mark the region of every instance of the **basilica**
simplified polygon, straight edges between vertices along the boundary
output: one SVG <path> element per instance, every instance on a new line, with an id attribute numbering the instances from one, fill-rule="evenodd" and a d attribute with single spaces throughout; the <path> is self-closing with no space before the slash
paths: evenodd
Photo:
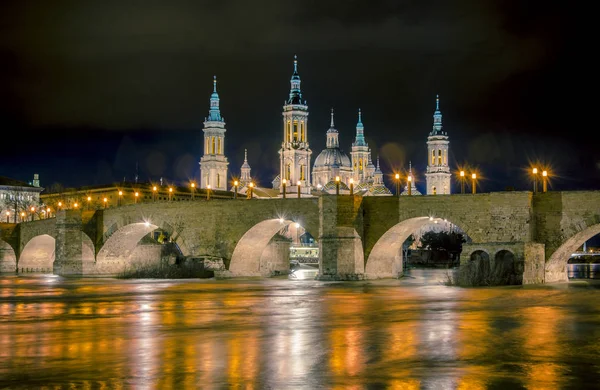
<path id="1" fill-rule="evenodd" d="M 338 131 L 335 126 L 334 113 L 332 108 L 329 129 L 325 132 L 326 148 L 320 152 L 311 164 L 312 151 L 308 139 L 308 118 L 309 112 L 307 102 L 303 99 L 296 55 L 293 64 L 293 71 L 290 81 L 290 92 L 283 106 L 282 121 L 281 146 L 279 150 L 279 174 L 272 180 L 272 188 L 266 188 L 253 183 L 246 150 L 238 179 L 233 182 L 228 179 L 228 160 L 224 153 L 225 133 L 225 123 L 220 111 L 216 77 L 213 81 L 213 93 L 211 94 L 209 114 L 204 123 L 204 148 L 200 163 L 201 188 L 234 191 L 254 197 L 271 198 L 290 196 L 310 197 L 324 193 L 353 194 L 365 196 L 392 196 L 392 191 L 385 185 L 378 156 L 374 165 L 371 149 L 365 139 L 365 128 L 362 121 L 362 114 L 359 108 L 354 142 L 352 143 L 349 156 L 340 148 Z M 451 194 L 451 175 L 448 163 L 449 141 L 447 133 L 442 130 L 442 116 L 439 106 L 439 96 L 437 96 L 433 120 L 433 128 L 427 137 L 428 161 L 426 175 L 426 195 Z M 403 180 L 404 185 L 400 195 L 422 195 L 416 188 L 411 164 L 409 164 L 409 173 Z"/>

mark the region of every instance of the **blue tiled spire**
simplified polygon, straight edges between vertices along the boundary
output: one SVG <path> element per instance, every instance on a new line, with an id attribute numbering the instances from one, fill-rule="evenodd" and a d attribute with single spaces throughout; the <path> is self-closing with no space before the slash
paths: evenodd
<path id="1" fill-rule="evenodd" d="M 356 127 L 356 138 L 354 143 L 353 146 L 367 146 L 367 144 L 364 138 L 364 127 L 362 121 L 362 117 L 361 110 L 359 107 L 358 114 L 358 121 Z"/>
<path id="2" fill-rule="evenodd" d="M 433 128 L 430 134 L 431 135 L 445 135 L 442 131 L 442 116 L 441 112 L 439 108 L 439 95 L 436 95 L 436 108 L 433 117 Z"/>
<path id="3" fill-rule="evenodd" d="M 221 117 L 219 105 L 220 100 L 216 88 L 217 81 L 215 74 L 213 82 L 213 93 L 211 94 L 209 115 L 208 116 L 207 121 L 223 121 L 223 118 Z"/>
<path id="4" fill-rule="evenodd" d="M 286 104 L 302 104 L 302 95 L 300 85 L 301 83 L 297 67 L 297 57 L 298 56 L 294 55 L 294 71 L 290 81 L 291 86 L 290 91 L 289 98 Z"/>

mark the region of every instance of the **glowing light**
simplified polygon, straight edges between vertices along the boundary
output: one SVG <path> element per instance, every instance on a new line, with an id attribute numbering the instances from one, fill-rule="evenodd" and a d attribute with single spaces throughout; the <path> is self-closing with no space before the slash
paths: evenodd
<path id="1" fill-rule="evenodd" d="M 279 222 L 282 223 L 284 222 L 284 219 L 283 218 L 279 218 Z"/>
<path id="2" fill-rule="evenodd" d="M 234 186 L 238 186 L 238 184 L 239 184 L 237 180 L 234 181 Z"/>
<path id="3" fill-rule="evenodd" d="M 121 191 L 118 192 L 119 196 L 120 196 L 124 193 Z"/>
<path id="4" fill-rule="evenodd" d="M 249 187 L 252 188 L 254 187 L 254 183 L 252 181 L 250 184 L 249 182 Z"/>
<path id="5" fill-rule="evenodd" d="M 169 192 L 172 193 L 173 191 L 173 189 L 171 188 L 169 188 Z M 209 187 L 210 189 L 210 186 Z"/>
<path id="6" fill-rule="evenodd" d="M 460 177 L 464 177 L 465 176 L 465 172 L 461 170 L 460 173 Z"/>
<path id="7" fill-rule="evenodd" d="M 105 197 L 103 200 L 105 203 L 109 200 Z"/>
<path id="8" fill-rule="evenodd" d="M 412 181 L 412 177 L 410 174 L 407 179 L 409 183 L 410 182 Z"/>
<path id="9" fill-rule="evenodd" d="M 59 208 L 60 207 L 62 206 L 62 202 L 59 201 L 58 204 Z"/>
<path id="10" fill-rule="evenodd" d="M 538 169 L 534 167 L 532 171 L 534 173 L 532 174 L 537 174 L 538 173 Z"/>
<path id="11" fill-rule="evenodd" d="M 191 183 L 191 187 L 194 188 L 195 188 L 195 183 Z"/>
<path id="12" fill-rule="evenodd" d="M 297 185 L 300 186 L 301 185 L 301 181 L 297 181 Z"/>
<path id="13" fill-rule="evenodd" d="M 542 173 L 543 178 L 544 177 L 547 177 L 547 172 L 545 169 Z"/>
<path id="14" fill-rule="evenodd" d="M 87 199 L 89 201 L 91 201 L 91 196 L 88 196 Z"/>
<path id="15" fill-rule="evenodd" d="M 145 221 L 144 223 L 147 228 L 150 224 L 148 221 Z"/>
<path id="16" fill-rule="evenodd" d="M 211 185 L 209 185 L 211 184 L 207 185 L 207 189 L 211 190 L 209 189 L 211 189 Z"/>
<path id="17" fill-rule="evenodd" d="M 354 182 L 353 178 L 350 178 L 349 182 L 351 183 L 349 184 L 353 184 Z"/>
<path id="18" fill-rule="evenodd" d="M 472 179 L 476 179 L 477 177 L 476 173 L 472 173 Z"/>
<path id="19" fill-rule="evenodd" d="M 34 212 L 35 211 L 35 207 L 31 207 L 30 211 L 31 209 L 31 212 Z"/>
<path id="20" fill-rule="evenodd" d="M 338 176 L 336 176 L 335 179 L 336 182 L 339 182 L 340 181 L 340 177 Z"/>
<path id="21" fill-rule="evenodd" d="M 295 225 L 296 228 L 299 228 L 300 226 L 300 224 L 296 222 Z"/>
<path id="22" fill-rule="evenodd" d="M 137 197 L 139 196 L 139 193 L 137 192 L 135 192 L 134 196 Z"/>
<path id="23" fill-rule="evenodd" d="M 47 211 L 49 214 L 51 210 L 48 206 Z"/>
<path id="24" fill-rule="evenodd" d="M 395 179 L 398 180 L 400 179 L 400 174 L 396 173 L 395 175 Z"/>
<path id="25" fill-rule="evenodd" d="M 157 187 L 155 186 L 153 186 L 153 191 L 156 191 L 157 189 Z"/>
<path id="26" fill-rule="evenodd" d="M 429 220 L 432 221 L 433 219 L 432 215 L 431 217 L 430 215 Z"/>
<path id="27" fill-rule="evenodd" d="M 78 203 L 76 201 L 74 204 L 74 208 L 77 208 L 78 207 Z"/>
<path id="28" fill-rule="evenodd" d="M 317 187 L 319 189 L 322 187 L 321 184 L 318 184 Z"/>
<path id="29" fill-rule="evenodd" d="M 10 212 L 7 211 L 6 214 L 8 217 L 10 214 Z"/>
<path id="30" fill-rule="evenodd" d="M 287 181 L 286 179 L 283 179 L 282 182 L 284 185 L 288 182 Z"/>

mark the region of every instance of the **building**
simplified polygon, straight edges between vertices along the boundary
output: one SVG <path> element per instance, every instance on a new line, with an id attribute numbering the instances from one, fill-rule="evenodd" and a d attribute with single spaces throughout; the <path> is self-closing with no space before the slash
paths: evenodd
<path id="1" fill-rule="evenodd" d="M 203 131 L 204 133 L 204 152 L 200 162 L 200 187 L 217 190 L 227 190 L 228 184 L 228 177 L 227 172 L 228 160 L 224 154 L 225 140 L 225 122 L 220 112 L 220 100 L 216 88 L 217 83 L 216 76 L 214 76 L 213 85 L 213 92 L 210 98 L 210 103 L 209 116 L 205 118 Z"/>
<path id="2" fill-rule="evenodd" d="M 412 171 L 412 164 L 410 160 L 409 162 L 409 168 L 408 177 L 412 178 L 411 179 L 410 182 L 410 195 L 423 195 L 418 190 L 415 184 L 416 181 Z M 404 188 L 400 195 L 409 195 L 408 183 Z"/>
<path id="3" fill-rule="evenodd" d="M 0 175 L 0 221 L 10 223 L 8 222 L 16 223 L 32 219 L 32 217 L 38 219 L 46 215 L 46 211 L 40 199 L 40 194 L 45 188 L 40 187 L 39 174 L 34 174 L 33 181 L 29 183 L 6 177 Z"/>
<path id="4" fill-rule="evenodd" d="M 241 174 L 239 180 L 237 180 L 237 189 L 235 183 L 230 189 L 234 194 L 235 197 L 252 198 L 259 198 L 266 199 L 279 197 L 279 190 L 275 188 L 268 188 L 262 187 L 255 181 L 251 178 L 251 168 L 247 160 L 247 148 L 244 151 L 244 161 L 240 169 Z"/>
<path id="5" fill-rule="evenodd" d="M 429 135 L 427 140 L 428 154 L 428 164 L 426 172 L 426 195 L 447 194 L 451 194 L 451 175 L 448 162 L 449 140 L 447 133 L 442 130 L 442 115 L 439 106 L 439 94 L 436 98 L 436 108 L 433 117 L 433 128 Z"/>
<path id="6" fill-rule="evenodd" d="M 309 113 L 306 100 L 302 101 L 301 82 L 298 72 L 297 56 L 294 56 L 294 70 L 290 82 L 290 91 L 288 99 L 284 103 L 282 115 L 283 117 L 283 141 L 279 150 L 280 162 L 280 175 L 273 180 L 273 187 L 283 192 L 284 187 L 287 192 L 296 193 L 298 188 L 298 182 L 301 187 L 301 193 L 310 194 L 311 190 L 311 182 L 310 161 L 312 152 L 310 149 L 308 139 L 308 117 Z"/>
<path id="7" fill-rule="evenodd" d="M 350 158 L 339 148 L 339 133 L 335 127 L 334 120 L 334 113 L 332 108 L 330 127 L 326 133 L 326 148 L 319 154 L 315 160 L 313 168 L 313 184 L 319 189 L 323 189 L 329 191 L 336 191 L 336 178 L 339 178 L 340 184 L 340 189 L 347 192 L 349 189 L 350 180 L 353 179 L 353 172 Z"/>
<path id="8" fill-rule="evenodd" d="M 356 135 L 355 140 L 352 145 L 351 151 L 353 175 L 353 180 L 355 185 L 359 185 L 362 183 L 370 184 L 374 181 L 375 167 L 372 162 L 371 151 L 364 137 L 364 126 L 362 122 L 362 114 L 360 108 L 358 111 L 358 121 L 356 127 Z"/>

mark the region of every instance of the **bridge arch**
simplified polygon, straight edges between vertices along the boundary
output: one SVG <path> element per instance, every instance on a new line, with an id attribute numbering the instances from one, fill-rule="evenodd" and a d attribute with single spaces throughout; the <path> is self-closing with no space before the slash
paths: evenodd
<path id="1" fill-rule="evenodd" d="M 563 281 L 568 281 L 567 267 L 567 263 L 572 253 L 576 251 L 585 242 L 600 233 L 600 224 L 594 224 L 575 234 L 565 241 L 558 249 L 554 251 L 546 261 L 545 270 L 545 283 Z"/>
<path id="2" fill-rule="evenodd" d="M 235 247 L 231 259 L 229 266 L 229 270 L 233 276 L 268 276 L 268 271 L 265 263 L 265 252 L 271 241 L 278 233 L 295 222 L 288 219 L 280 219 L 274 218 L 257 223 L 253 227 L 246 231 Z M 286 267 L 289 268 L 289 263 Z"/>
<path id="3" fill-rule="evenodd" d="M 0 272 L 15 272 L 17 265 L 17 261 L 15 252 L 11 245 L 7 242 L 3 240 L 0 240 Z"/>
<path id="4" fill-rule="evenodd" d="M 365 274 L 368 279 L 381 278 L 397 277 L 402 274 L 403 261 L 402 260 L 402 245 L 409 236 L 425 225 L 432 222 L 443 220 L 440 218 L 432 218 L 428 216 L 407 219 L 393 226 L 384 233 L 375 244 L 368 256 L 365 268 Z"/>
<path id="5" fill-rule="evenodd" d="M 115 260 L 124 261 L 131 255 L 141 239 L 146 235 L 160 227 L 148 222 L 135 222 L 120 227 L 116 226 L 109 229 L 112 233 L 100 248 L 96 257 L 96 263 Z"/>
<path id="6" fill-rule="evenodd" d="M 55 258 L 55 239 L 51 236 L 47 234 L 43 234 L 31 238 L 25 245 L 19 256 L 17 263 L 17 268 L 18 272 L 26 273 L 29 272 L 52 272 Z"/>

